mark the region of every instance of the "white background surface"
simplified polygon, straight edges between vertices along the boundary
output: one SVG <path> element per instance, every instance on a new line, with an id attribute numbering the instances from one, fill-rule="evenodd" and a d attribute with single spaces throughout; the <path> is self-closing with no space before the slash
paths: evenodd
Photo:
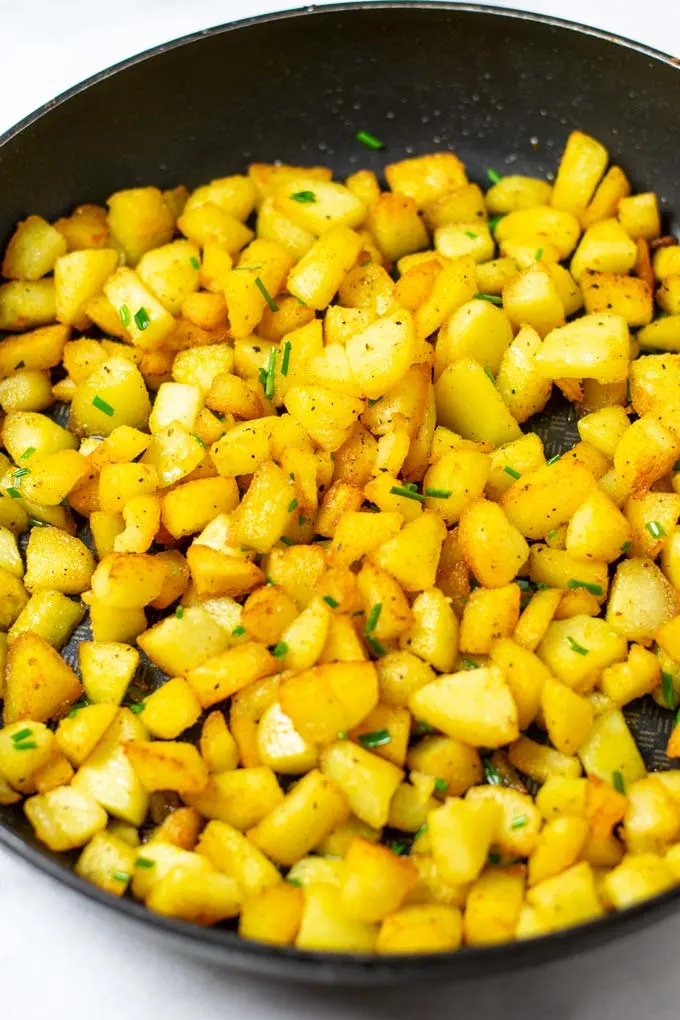
<path id="1" fill-rule="evenodd" d="M 206 1020 L 250 1017 L 254 1020 L 295 1017 L 299 1020 L 398 1020 L 416 1015 L 423 1020 L 438 1016 L 486 1020 L 542 1017 L 549 1012 L 551 1020 L 669 1020 L 678 1016 L 680 918 L 584 957 L 501 979 L 449 989 L 409 988 L 395 993 L 304 989 L 210 969 L 148 942 L 145 935 L 55 884 L 0 849 L 0 1016 L 25 1020 L 120 1020 Z M 0 0 L 0 133 L 54 95 L 104 67 L 167 39 L 229 20 L 301 4 L 281 0 L 123 0 Z M 677 0 L 545 0 L 529 3 L 525 5 L 536 12 L 567 17 L 617 32 L 680 55 L 680 5 Z M 499 6 L 522 6 L 522 0 L 512 4 L 497 0 Z"/>

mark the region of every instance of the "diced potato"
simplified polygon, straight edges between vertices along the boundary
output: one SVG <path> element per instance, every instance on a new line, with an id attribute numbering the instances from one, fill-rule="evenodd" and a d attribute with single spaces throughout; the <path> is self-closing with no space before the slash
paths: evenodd
<path id="1" fill-rule="evenodd" d="M 582 237 L 571 263 L 570 270 L 576 281 L 580 282 L 583 273 L 588 269 L 600 272 L 626 274 L 634 267 L 637 256 L 637 249 L 635 243 L 616 219 L 604 219 L 588 227 Z"/>
<path id="2" fill-rule="evenodd" d="M 486 945 L 507 942 L 514 938 L 524 894 L 524 876 L 519 869 L 507 869 L 492 867 L 486 869 L 471 887 L 467 898 L 464 922 L 465 940 L 468 945 Z"/>
<path id="3" fill-rule="evenodd" d="M 294 943 L 300 926 L 304 904 L 304 898 L 301 890 L 289 883 L 281 882 L 247 898 L 241 908 L 239 924 L 239 933 L 242 938 L 278 945 L 290 945 Z"/>
<path id="4" fill-rule="evenodd" d="M 458 948 L 462 942 L 463 928 L 460 911 L 455 907 L 437 904 L 407 906 L 386 918 L 380 929 L 375 947 L 377 952 L 382 954 L 429 953 L 452 951 Z"/>
<path id="5" fill-rule="evenodd" d="M 578 215 L 584 212 L 606 168 L 608 160 L 607 150 L 595 139 L 579 131 L 573 131 L 569 137 L 561 159 L 550 202 L 555 208 L 568 210 Z"/>
<path id="6" fill-rule="evenodd" d="M 93 797 L 71 786 L 63 786 L 52 790 L 45 794 L 32 797 L 25 803 L 24 810 L 39 839 L 54 851 L 67 851 L 86 844 L 95 834 L 106 826 L 107 820 L 106 813 Z"/>
<path id="7" fill-rule="evenodd" d="M 4 688 L 4 725 L 24 719 L 31 719 L 40 722 L 63 715 L 82 692 L 80 681 L 73 671 L 52 646 L 33 632 L 23 632 L 13 641 L 8 652 Z"/>
<path id="8" fill-rule="evenodd" d="M 541 920 L 549 930 L 556 930 L 597 918 L 602 915 L 603 909 L 597 893 L 592 868 L 587 862 L 581 862 L 553 877 L 545 879 L 528 891 L 527 898 L 530 905 L 535 907 Z"/>
<path id="9" fill-rule="evenodd" d="M 362 839 L 354 839 L 347 850 L 341 886 L 342 906 L 346 915 L 357 920 L 367 922 L 380 921 L 398 909 L 409 890 L 416 882 L 416 872 L 409 860 L 396 855 L 386 848 Z"/>
<path id="10" fill-rule="evenodd" d="M 512 634 L 518 622 L 521 596 L 519 587 L 514 583 L 506 586 L 490 589 L 477 588 L 471 593 L 464 610 L 460 633 L 460 651 L 484 654 L 489 652 L 494 641 Z"/>
<path id="11" fill-rule="evenodd" d="M 117 714 L 117 707 L 112 704 L 94 704 L 80 707 L 61 720 L 56 731 L 56 741 L 60 749 L 74 765 L 79 766 L 86 760 L 112 724 Z"/>
<path id="12" fill-rule="evenodd" d="M 613 905 L 618 909 L 623 909 L 641 901 L 663 893 L 676 883 L 677 879 L 672 870 L 662 858 L 653 853 L 626 854 L 623 861 L 604 877 L 604 886 Z"/>
<path id="13" fill-rule="evenodd" d="M 677 614 L 677 596 L 675 590 L 668 582 L 657 566 L 650 560 L 642 558 L 633 558 L 619 563 L 610 592 L 606 615 L 608 624 L 624 639 L 643 642 L 650 641 L 661 625 Z"/>
<path id="14" fill-rule="evenodd" d="M 470 802 L 456 798 L 450 798 L 444 805 L 428 813 L 428 830 L 435 862 L 444 879 L 453 884 L 475 881 L 486 863 L 489 850 L 496 836 L 500 813 L 497 804 L 489 801 Z"/>
<path id="15" fill-rule="evenodd" d="M 86 880 L 114 895 L 122 896 L 125 892 L 134 872 L 136 849 L 111 832 L 100 832 L 96 833 L 83 850 L 75 866 L 76 873 Z"/>
<path id="16" fill-rule="evenodd" d="M 503 358 L 512 341 L 512 328 L 505 312 L 488 301 L 478 300 L 470 300 L 460 305 L 446 320 L 439 330 L 435 347 L 435 379 L 439 377 L 449 363 L 465 358 L 473 358 L 487 367 L 494 375 L 498 372 Z"/>
<path id="17" fill-rule="evenodd" d="M 244 831 L 257 824 L 273 810 L 284 798 L 273 770 L 265 766 L 255 766 L 235 769 L 214 774 L 200 792 L 195 794 L 184 794 L 183 798 L 194 807 L 203 817 L 224 822 L 239 830 Z"/>
<path id="18" fill-rule="evenodd" d="M 646 767 L 624 717 L 619 709 L 613 709 L 605 712 L 596 718 L 587 739 L 579 749 L 578 753 L 587 774 L 614 785 L 616 773 L 627 789 L 627 785 L 646 776 Z"/>
<path id="19" fill-rule="evenodd" d="M 393 764 L 346 740 L 339 740 L 325 749 L 321 756 L 321 768 L 323 773 L 337 784 L 344 794 L 354 814 L 369 825 L 379 829 L 387 823 L 390 801 L 403 776 L 403 772 Z"/>
<path id="20" fill-rule="evenodd" d="M 84 616 L 85 608 L 60 592 L 41 588 L 32 595 L 19 614 L 10 628 L 8 636 L 10 642 L 14 641 L 22 632 L 33 632 L 58 650 L 62 648 Z"/>
<path id="21" fill-rule="evenodd" d="M 519 426 L 510 413 L 502 398 L 480 364 L 469 358 L 464 358 L 448 365 L 435 385 L 437 412 L 440 423 L 468 439 L 490 442 L 496 447 L 519 438 L 520 434 Z"/>
<path id="22" fill-rule="evenodd" d="M 371 952 L 375 947 L 378 930 L 376 925 L 347 918 L 342 911 L 341 893 L 338 888 L 326 883 L 311 884 L 305 891 L 303 911 L 295 944 L 298 949 L 313 950 L 328 950 L 338 952 Z"/>
<path id="23" fill-rule="evenodd" d="M 453 738 L 476 747 L 498 747 L 517 739 L 519 733 L 517 725 L 517 708 L 501 671 L 496 667 L 486 667 L 442 676 L 412 693 L 409 699 L 409 707 L 416 718 L 421 719 Z"/>
<path id="24" fill-rule="evenodd" d="M 535 539 L 543 537 L 552 529 L 568 521 L 594 488 L 594 480 L 590 471 L 578 462 L 561 458 L 555 462 L 528 472 L 506 491 L 500 502 L 509 520 L 525 537 Z M 560 500 L 554 498 L 555 492 L 560 492 Z"/>

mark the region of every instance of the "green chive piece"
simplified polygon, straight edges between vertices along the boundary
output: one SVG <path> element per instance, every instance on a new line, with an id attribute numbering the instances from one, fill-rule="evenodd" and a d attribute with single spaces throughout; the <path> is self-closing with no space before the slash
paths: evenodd
<path id="1" fill-rule="evenodd" d="M 556 454 L 547 461 L 546 462 L 546 466 L 549 466 L 555 463 L 559 460 L 561 455 L 560 454 Z"/>
<path id="2" fill-rule="evenodd" d="M 283 376 L 287 376 L 289 368 L 290 355 L 291 351 L 291 342 L 286 340 L 284 346 L 281 364 L 281 373 Z"/>
<path id="3" fill-rule="evenodd" d="M 125 327 L 129 326 L 131 319 L 129 307 L 124 303 L 119 309 L 119 315 L 122 325 Z"/>
<path id="4" fill-rule="evenodd" d="M 479 235 L 469 230 L 465 230 L 464 232 L 465 236 L 469 238 L 470 239 L 477 239 Z"/>
<path id="5" fill-rule="evenodd" d="M 542 258 L 544 253 L 544 249 L 540 247 L 536 250 L 535 257 L 535 261 L 539 262 Z"/>
<path id="6" fill-rule="evenodd" d="M 36 452 L 36 447 L 30 446 L 20 455 L 20 460 L 25 460 L 29 458 Z"/>
<path id="7" fill-rule="evenodd" d="M 303 190 L 290 195 L 290 198 L 295 201 L 302 204 L 309 204 L 314 203 L 317 201 L 315 193 L 310 190 Z"/>
<path id="8" fill-rule="evenodd" d="M 524 578 L 516 578 L 515 582 L 521 590 L 527 592 L 531 591 L 531 582 Z"/>
<path id="9" fill-rule="evenodd" d="M 428 826 L 426 822 L 415 832 L 414 836 L 414 840 L 417 840 L 427 832 Z"/>
<path id="10" fill-rule="evenodd" d="M 629 540 L 622 544 L 620 551 L 622 554 L 626 554 L 630 549 L 632 544 L 633 543 Z"/>
<path id="11" fill-rule="evenodd" d="M 492 763 L 489 758 L 483 758 L 483 766 L 486 779 L 489 785 L 504 785 L 503 778 Z"/>
<path id="12" fill-rule="evenodd" d="M 463 668 L 466 670 L 473 670 L 479 668 L 479 664 L 472 660 L 468 658 L 464 658 L 462 661 Z"/>
<path id="13" fill-rule="evenodd" d="M 288 883 L 296 887 L 301 887 L 302 885 L 301 881 L 299 879 L 287 877 L 286 880 Z"/>
<path id="14" fill-rule="evenodd" d="M 385 148 L 385 143 L 369 132 L 361 130 L 356 133 L 355 138 L 360 142 L 369 148 L 376 151 Z"/>
<path id="15" fill-rule="evenodd" d="M 259 275 L 255 279 L 255 283 L 262 294 L 269 308 L 273 312 L 278 311 L 278 306 L 267 290 Z"/>
<path id="16" fill-rule="evenodd" d="M 452 494 L 452 490 L 448 490 L 435 488 L 427 488 L 425 491 L 425 496 L 431 498 L 437 498 L 444 499 L 449 498 Z"/>
<path id="17" fill-rule="evenodd" d="M 546 538 L 549 542 L 553 540 L 557 537 L 558 533 L 558 529 L 554 528 L 547 533 Z"/>
<path id="18" fill-rule="evenodd" d="M 286 536 L 281 536 L 279 541 L 283 544 L 287 546 L 291 546 L 295 544 L 291 539 Z"/>
<path id="19" fill-rule="evenodd" d="M 288 508 L 288 512 L 293 512 L 298 506 L 298 502 L 296 498 L 295 498 L 289 503 Z"/>
<path id="20" fill-rule="evenodd" d="M 497 184 L 501 181 L 502 177 L 495 169 L 489 168 L 487 171 L 487 176 L 489 180 L 493 185 Z"/>
<path id="21" fill-rule="evenodd" d="M 139 856 L 135 861 L 135 866 L 147 869 L 152 867 L 155 865 L 155 861 L 143 856 Z"/>
<path id="22" fill-rule="evenodd" d="M 424 502 L 426 497 L 411 489 L 405 486 L 392 486 L 389 493 L 411 499 L 420 502 Z"/>
<path id="23" fill-rule="evenodd" d="M 379 657 L 385 655 L 387 650 L 378 639 L 371 635 L 366 635 L 365 639 L 374 653 Z"/>
<path id="24" fill-rule="evenodd" d="M 388 848 L 396 855 L 404 855 L 408 853 L 409 848 L 408 844 L 400 841 L 395 840 L 387 844 Z"/>
<path id="25" fill-rule="evenodd" d="M 272 649 L 272 655 L 279 659 L 283 659 L 288 651 L 288 645 L 283 641 L 279 641 Z"/>
<path id="26" fill-rule="evenodd" d="M 365 635 L 371 634 L 375 629 L 381 613 L 382 607 L 382 603 L 375 603 L 372 607 L 366 620 L 364 631 Z"/>
<path id="27" fill-rule="evenodd" d="M 612 779 L 614 788 L 621 794 L 625 794 L 625 783 L 623 775 L 620 770 L 615 770 L 612 774 Z"/>
<path id="28" fill-rule="evenodd" d="M 323 596 L 323 600 L 332 608 L 336 608 L 339 606 L 339 602 L 336 599 L 329 595 L 325 595 L 327 596 Z"/>
<path id="29" fill-rule="evenodd" d="M 14 743 L 14 749 L 18 751 L 23 751 L 28 750 L 37 749 L 37 743 L 34 741 L 30 741 L 28 742 Z"/>
<path id="30" fill-rule="evenodd" d="M 178 605 L 175 610 L 175 617 L 178 619 L 182 619 L 184 615 L 184 608 L 180 605 Z"/>
<path id="31" fill-rule="evenodd" d="M 133 704 L 129 706 L 130 710 L 135 714 L 141 714 L 144 710 L 146 706 L 143 702 L 141 703 Z"/>
<path id="32" fill-rule="evenodd" d="M 17 488 L 13 487 L 9 487 L 5 490 L 9 496 L 14 499 L 18 499 L 22 498 L 22 494 Z"/>
<path id="33" fill-rule="evenodd" d="M 498 225 L 503 216 L 499 215 L 495 215 L 497 216 L 490 217 L 488 221 L 488 228 L 493 235 Z"/>
<path id="34" fill-rule="evenodd" d="M 669 673 L 665 671 L 661 671 L 662 691 L 663 699 L 667 707 L 673 711 L 676 709 L 676 700 L 673 680 L 673 676 Z"/>
<path id="35" fill-rule="evenodd" d="M 262 265 L 248 266 L 244 266 L 232 267 L 232 271 L 245 271 L 258 270 L 262 268 Z"/>
<path id="36" fill-rule="evenodd" d="M 601 596 L 603 593 L 603 589 L 599 584 L 582 581 L 577 579 L 570 579 L 568 582 L 568 588 L 572 590 L 583 589 L 587 590 L 590 593 L 595 596 Z"/>
<path id="37" fill-rule="evenodd" d="M 32 735 L 33 731 L 29 728 L 24 728 L 12 735 L 11 740 L 16 743 L 17 742 L 21 742 L 25 740 Z"/>
<path id="38" fill-rule="evenodd" d="M 502 305 L 502 298 L 499 296 L 490 294 L 482 293 L 477 293 L 473 295 L 474 299 L 485 300 L 493 304 L 500 306 Z"/>
<path id="39" fill-rule="evenodd" d="M 659 539 L 666 536 L 666 532 L 665 531 L 658 521 L 651 521 L 646 523 L 646 527 L 650 534 L 654 539 Z"/>
<path id="40" fill-rule="evenodd" d="M 571 649 L 576 653 L 584 656 L 589 654 L 589 650 L 578 643 L 571 635 L 567 635 L 567 640 L 569 644 Z"/>
<path id="41" fill-rule="evenodd" d="M 44 527 L 48 526 L 46 522 L 40 521 L 36 519 L 29 519 L 29 523 L 31 527 Z"/>
<path id="42" fill-rule="evenodd" d="M 360 734 L 358 738 L 360 744 L 365 748 L 370 749 L 386 745 L 391 742 L 391 737 L 387 729 L 383 729 L 367 733 Z"/>
<path id="43" fill-rule="evenodd" d="M 673 467 L 673 471 L 680 471 L 680 460 L 678 460 L 674 463 Z"/>
<path id="44" fill-rule="evenodd" d="M 446 792 L 448 786 L 447 781 L 443 778 L 437 778 L 434 785 L 435 789 L 439 792 Z"/>
<path id="45" fill-rule="evenodd" d="M 194 270 L 199 270 L 200 266 L 200 264 L 199 260 L 195 256 L 191 256 L 189 261 L 191 265 Z"/>
<path id="46" fill-rule="evenodd" d="M 128 882 L 131 876 L 126 872 L 118 871 L 114 871 L 111 876 L 114 880 L 122 882 Z"/>
<path id="47" fill-rule="evenodd" d="M 423 720 L 415 720 L 414 736 L 415 735 L 419 736 L 429 734 L 434 732 L 434 728 L 428 723 Z"/>
<path id="48" fill-rule="evenodd" d="M 232 630 L 232 635 L 238 637 L 242 636 L 246 634 L 246 629 L 243 625 L 239 625 Z"/>
<path id="49" fill-rule="evenodd" d="M 513 819 L 510 824 L 510 829 L 513 830 L 519 829 L 524 827 L 527 825 L 528 819 L 526 815 L 521 815 L 523 816 L 518 816 Z"/>
<path id="50" fill-rule="evenodd" d="M 501 854 L 497 851 L 489 851 L 487 858 L 487 862 L 492 865 L 496 865 L 500 864 L 501 860 Z"/>
<path id="51" fill-rule="evenodd" d="M 140 331 L 146 330 L 150 323 L 150 317 L 148 312 L 145 307 L 141 306 L 134 314 L 134 321 Z"/>
<path id="52" fill-rule="evenodd" d="M 486 375 L 494 386 L 496 382 L 494 374 L 488 366 L 484 366 L 484 371 Z"/>
<path id="53" fill-rule="evenodd" d="M 16 469 L 13 473 L 13 478 L 18 481 L 26 475 L 30 473 L 30 469 L 26 467 Z"/>
<path id="54" fill-rule="evenodd" d="M 348 739 L 348 735 L 347 731 L 342 730 L 338 732 L 336 736 L 337 740 L 344 741 Z"/>
<path id="55" fill-rule="evenodd" d="M 300 514 L 299 516 L 298 514 L 298 525 L 301 527 L 305 525 L 307 521 L 306 517 L 304 515 Z"/>
<path id="56" fill-rule="evenodd" d="M 192 436 L 199 444 L 203 449 L 207 448 L 207 444 L 196 434 L 192 434 Z"/>
<path id="57" fill-rule="evenodd" d="M 383 400 L 383 396 L 379 396 L 378 398 L 371 399 L 370 397 L 368 400 L 368 406 L 371 407 L 375 406 L 378 403 Z"/>
<path id="58" fill-rule="evenodd" d="M 264 368 L 260 368 L 258 375 L 260 382 L 264 389 L 267 384 L 267 370 Z"/>
<path id="59" fill-rule="evenodd" d="M 271 348 L 269 355 L 266 376 L 266 380 L 264 385 L 266 398 L 270 400 L 274 397 L 275 383 L 276 353 L 276 348 Z"/>
<path id="60" fill-rule="evenodd" d="M 513 468 L 506 464 L 503 469 L 506 474 L 507 474 L 515 480 L 521 478 L 521 473 L 517 471 Z"/>
<path id="61" fill-rule="evenodd" d="M 93 406 L 100 411 L 110 417 L 114 415 L 114 408 L 98 395 L 96 395 L 92 401 Z"/>

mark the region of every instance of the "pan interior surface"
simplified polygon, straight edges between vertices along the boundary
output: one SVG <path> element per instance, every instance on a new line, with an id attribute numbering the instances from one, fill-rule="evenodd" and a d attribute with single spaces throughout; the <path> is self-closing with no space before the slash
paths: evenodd
<path id="1" fill-rule="evenodd" d="M 362 167 L 378 170 L 388 161 L 438 150 L 452 150 L 465 162 L 470 180 L 485 181 L 487 170 L 544 176 L 554 171 L 568 133 L 576 127 L 601 140 L 635 185 L 656 191 L 667 219 L 680 202 L 680 164 L 675 155 L 680 120 L 680 74 L 673 61 L 605 36 L 533 17 L 488 9 L 426 4 L 373 4 L 295 12 L 217 29 L 159 49 L 73 91 L 0 140 L 0 239 L 4 245 L 17 221 L 33 211 L 53 220 L 82 202 L 102 202 L 115 190 L 144 184 L 193 186 L 217 176 L 239 172 L 255 161 L 329 165 L 340 178 Z M 218 961 L 276 975 L 332 982 L 382 982 L 430 975 L 453 978 L 519 966 L 582 949 L 654 920 L 675 907 L 676 893 L 582 928 L 531 942 L 447 955 L 376 960 L 278 950 L 242 942 L 230 931 L 204 931 L 154 917 L 132 901 L 116 901 L 72 876 L 62 860 L 37 843 L 20 808 L 0 808 L 0 840 L 71 885 L 164 933 L 179 937 L 188 948 Z M 650 768 L 662 767 L 671 720 L 645 702 L 630 713 L 641 749 Z M 549 456 L 563 448 L 574 426 L 563 407 L 540 424 Z M 374 153 L 354 138 L 362 129 L 385 141 L 386 150 Z M 65 654 L 73 662 L 80 629 Z"/>

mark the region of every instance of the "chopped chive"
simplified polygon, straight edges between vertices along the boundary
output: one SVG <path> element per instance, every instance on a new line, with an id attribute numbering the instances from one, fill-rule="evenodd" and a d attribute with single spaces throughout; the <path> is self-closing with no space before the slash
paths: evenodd
<path id="1" fill-rule="evenodd" d="M 232 635 L 237 637 L 242 636 L 246 634 L 246 629 L 243 625 L 239 625 L 232 630 Z"/>
<path id="2" fill-rule="evenodd" d="M 375 603 L 372 607 L 366 620 L 364 632 L 366 636 L 374 631 L 380 616 L 382 608 L 382 603 Z"/>
<path id="3" fill-rule="evenodd" d="M 578 643 L 571 635 L 567 635 L 567 640 L 569 644 L 571 649 L 576 653 L 584 656 L 589 654 L 589 650 Z"/>
<path id="4" fill-rule="evenodd" d="M 559 460 L 561 455 L 560 454 L 556 454 L 547 461 L 546 462 L 546 466 L 550 466 L 555 463 Z"/>
<path id="5" fill-rule="evenodd" d="M 474 294 L 474 299 L 485 300 L 495 305 L 502 306 L 502 299 L 500 296 L 478 292 L 479 293 Z"/>
<path id="6" fill-rule="evenodd" d="M 302 204 L 308 204 L 315 203 L 317 200 L 315 193 L 309 190 L 303 190 L 290 195 L 290 198 L 295 201 Z"/>
<path id="7" fill-rule="evenodd" d="M 96 395 L 91 402 L 93 406 L 100 411 L 110 417 L 114 415 L 114 408 L 98 395 Z"/>
<path id="8" fill-rule="evenodd" d="M 646 523 L 646 527 L 650 534 L 653 538 L 658 539 L 665 537 L 666 533 L 665 531 L 658 521 L 651 521 Z"/>
<path id="9" fill-rule="evenodd" d="M 11 740 L 16 743 L 17 742 L 21 742 L 25 740 L 32 735 L 33 731 L 29 728 L 24 728 L 12 735 Z"/>
<path id="10" fill-rule="evenodd" d="M 299 516 L 298 514 L 298 525 L 301 527 L 306 524 L 307 520 L 307 519 L 304 515 L 300 514 Z"/>
<path id="11" fill-rule="evenodd" d="M 557 528 L 553 528 L 547 533 L 546 538 L 546 539 L 550 541 L 554 540 L 557 536 L 558 534 L 558 530 Z"/>
<path id="12" fill-rule="evenodd" d="M 26 467 L 16 469 L 13 473 L 13 478 L 18 481 L 26 475 L 30 473 L 30 469 Z"/>
<path id="13" fill-rule="evenodd" d="M 426 497 L 420 494 L 412 489 L 405 486 L 392 486 L 389 493 L 406 498 L 412 499 L 419 502 L 424 502 Z"/>
<path id="14" fill-rule="evenodd" d="M 437 778 L 435 781 L 434 788 L 439 792 L 446 792 L 448 786 L 447 781 L 443 778 Z"/>
<path id="15" fill-rule="evenodd" d="M 496 382 L 494 374 L 488 366 L 484 366 L 484 372 L 494 386 Z"/>
<path id="16" fill-rule="evenodd" d="M 283 659 L 288 651 L 288 645 L 283 641 L 278 641 L 272 649 L 272 655 L 276 658 Z"/>
<path id="17" fill-rule="evenodd" d="M 542 258 L 544 253 L 544 249 L 540 247 L 536 250 L 535 257 L 535 261 L 540 261 Z"/>
<path id="18" fill-rule="evenodd" d="M 673 711 L 676 709 L 676 702 L 673 679 L 672 675 L 665 671 L 661 671 L 662 691 L 663 700 L 668 708 Z"/>
<path id="19" fill-rule="evenodd" d="M 572 590 L 580 589 L 584 589 L 595 596 L 599 596 L 603 594 L 603 589 L 599 584 L 583 581 L 576 579 L 570 579 L 568 582 L 568 588 Z"/>
<path id="20" fill-rule="evenodd" d="M 444 499 L 449 498 L 452 494 L 452 490 L 448 490 L 436 488 L 426 488 L 425 492 L 425 496 L 431 498 L 439 498 Z"/>
<path id="21" fill-rule="evenodd" d="M 372 150 L 379 150 L 385 148 L 385 144 L 371 133 L 364 130 L 356 132 L 355 138 Z"/>
<path id="22" fill-rule="evenodd" d="M 348 735 L 347 731 L 341 730 L 336 735 L 337 740 L 344 741 L 348 740 Z"/>
<path id="23" fill-rule="evenodd" d="M 298 506 L 298 502 L 296 498 L 292 499 L 294 500 L 291 500 L 288 506 L 288 512 L 293 512 Z"/>
<path id="24" fill-rule="evenodd" d="M 233 271 L 245 271 L 258 270 L 262 268 L 262 265 L 247 266 L 243 266 L 233 267 Z"/>
<path id="25" fill-rule="evenodd" d="M 207 445 L 196 433 L 192 434 L 193 438 L 198 442 L 200 446 L 204 448 L 204 449 L 207 448 Z"/>
<path id="26" fill-rule="evenodd" d="M 140 331 L 143 331 L 147 329 L 150 323 L 150 317 L 148 312 L 144 306 L 142 306 L 134 313 L 134 321 Z"/>
<path id="27" fill-rule="evenodd" d="M 479 664 L 468 658 L 464 658 L 462 661 L 463 668 L 466 670 L 473 670 L 479 668 Z"/>
<path id="28" fill-rule="evenodd" d="M 415 720 L 414 735 L 419 736 L 430 734 L 434 732 L 434 728 L 428 723 L 423 720 Z"/>
<path id="29" fill-rule="evenodd" d="M 189 260 L 191 265 L 194 270 L 199 270 L 200 266 L 200 264 L 199 260 L 195 256 L 191 256 Z"/>
<path id="30" fill-rule="evenodd" d="M 497 228 L 498 224 L 503 217 L 500 215 L 495 215 L 497 216 L 490 217 L 488 221 L 488 227 L 491 233 L 493 234 Z"/>
<path id="31" fill-rule="evenodd" d="M 372 260 L 370 257 L 359 263 L 359 267 L 363 268 L 368 265 L 371 264 Z"/>
<path id="32" fill-rule="evenodd" d="M 378 656 L 382 656 L 386 654 L 386 649 L 378 639 L 371 635 L 366 635 L 365 639 L 371 648 L 374 653 Z"/>
<path id="33" fill-rule="evenodd" d="M 184 615 L 184 608 L 180 605 L 178 605 L 175 610 L 175 617 L 178 619 L 182 619 Z"/>
<path id="34" fill-rule="evenodd" d="M 519 829 L 524 827 L 527 825 L 528 819 L 526 815 L 521 815 L 523 816 L 518 816 L 513 819 L 510 824 L 510 829 L 513 830 Z"/>
<path id="35" fill-rule="evenodd" d="M 383 396 L 379 396 L 378 398 L 371 399 L 370 397 L 368 400 L 368 406 L 371 407 L 375 406 L 378 403 L 383 400 Z"/>
<path id="36" fill-rule="evenodd" d="M 516 578 L 515 582 L 521 590 L 527 592 L 531 591 L 531 582 L 524 578 L 518 577 L 520 578 Z"/>
<path id="37" fill-rule="evenodd" d="M 489 180 L 492 184 L 497 184 L 501 181 L 502 177 L 495 169 L 489 168 L 487 171 L 487 176 Z"/>
<path id="38" fill-rule="evenodd" d="M 133 704 L 129 706 L 130 710 L 135 714 L 139 714 L 143 712 L 146 706 L 142 701 L 141 703 Z"/>
<path id="39" fill-rule="evenodd" d="M 266 375 L 266 379 L 264 385 L 266 398 L 271 400 L 274 396 L 275 384 L 276 352 L 276 348 L 271 348 L 269 355 Z"/>
<path id="40" fill-rule="evenodd" d="M 327 596 L 323 596 L 323 600 L 332 608 L 336 608 L 339 606 L 339 602 L 333 597 L 329 595 L 325 595 Z"/>
<path id="41" fill-rule="evenodd" d="M 550 587 L 547 583 L 543 582 L 536 582 L 536 587 L 537 591 L 542 591 L 546 590 Z"/>
<path id="42" fill-rule="evenodd" d="M 505 473 L 514 479 L 518 479 L 521 478 L 521 473 L 517 471 L 513 468 L 506 464 L 503 469 Z"/>
<path id="43" fill-rule="evenodd" d="M 419 828 L 414 835 L 414 840 L 418 839 L 426 833 L 428 828 L 427 822 L 424 822 Z"/>
<path id="44" fill-rule="evenodd" d="M 18 499 L 22 498 L 22 494 L 17 488 L 13 487 L 7 487 L 6 492 L 10 497 L 14 499 Z"/>
<path id="45" fill-rule="evenodd" d="M 126 872 L 118 871 L 114 871 L 111 876 L 114 880 L 122 882 L 128 882 L 131 876 Z"/>
<path id="46" fill-rule="evenodd" d="M 394 840 L 387 844 L 388 848 L 396 855 L 404 855 L 408 853 L 409 848 L 408 844 L 401 841 Z"/>
<path id="47" fill-rule="evenodd" d="M 34 741 L 28 741 L 30 742 L 14 743 L 14 749 L 18 751 L 32 750 L 37 748 L 37 743 Z"/>
<path id="48" fill-rule="evenodd" d="M 612 774 L 612 779 L 614 788 L 621 794 L 625 794 L 625 783 L 623 775 L 620 770 L 615 770 Z"/>
<path id="49" fill-rule="evenodd" d="M 30 445 L 21 455 L 19 459 L 21 460 L 25 460 L 31 457 L 36 452 L 36 448 Z"/>
<path id="50" fill-rule="evenodd" d="M 391 742 L 391 737 L 387 729 L 383 729 L 359 735 L 358 739 L 360 744 L 365 748 L 370 749 L 386 745 Z"/>
<path id="51" fill-rule="evenodd" d="M 488 758 L 483 758 L 483 766 L 486 779 L 489 785 L 497 785 L 501 786 L 504 785 L 503 778 Z"/>
<path id="52" fill-rule="evenodd" d="M 258 375 L 259 380 L 264 389 L 267 384 L 267 370 L 264 368 L 260 368 Z"/>
<path id="53" fill-rule="evenodd" d="M 680 460 L 678 460 L 674 463 L 673 467 L 673 471 L 680 471 Z"/>
<path id="54" fill-rule="evenodd" d="M 465 236 L 471 239 L 476 239 L 478 238 L 478 234 L 468 230 L 464 231 Z"/>
<path id="55" fill-rule="evenodd" d="M 119 308 L 119 316 L 122 324 L 125 328 L 130 324 L 131 318 L 129 308 L 125 303 Z"/>
<path id="56" fill-rule="evenodd" d="M 291 546 L 295 544 L 291 539 L 286 536 L 281 536 L 279 540 L 281 543 L 287 546 Z"/>
<path id="57" fill-rule="evenodd" d="M 135 861 L 135 866 L 147 869 L 152 867 L 155 865 L 155 861 L 143 856 L 139 856 Z"/>
<path id="58" fill-rule="evenodd" d="M 632 543 L 629 539 L 628 541 L 624 542 L 621 547 L 620 550 L 621 554 L 625 554 L 626 553 L 630 550 Z"/>
<path id="59" fill-rule="evenodd" d="M 36 519 L 29 519 L 29 523 L 31 527 L 47 527 L 46 522 L 40 521 Z"/>
<path id="60" fill-rule="evenodd" d="M 291 350 L 291 341 L 285 341 L 284 346 L 282 359 L 281 364 L 281 373 L 283 376 L 287 376 L 289 367 L 290 356 Z"/>
<path id="61" fill-rule="evenodd" d="M 298 888 L 302 887 L 302 884 L 300 880 L 295 878 L 286 877 L 286 881 L 293 886 L 298 887 Z"/>
<path id="62" fill-rule="evenodd" d="M 278 311 L 278 306 L 272 297 L 268 292 L 263 282 L 258 275 L 255 279 L 255 283 L 262 294 L 269 308 L 273 312 Z"/>
<path id="63" fill-rule="evenodd" d="M 492 865 L 496 865 L 500 864 L 501 860 L 501 854 L 497 851 L 489 851 L 487 857 L 487 862 Z"/>

